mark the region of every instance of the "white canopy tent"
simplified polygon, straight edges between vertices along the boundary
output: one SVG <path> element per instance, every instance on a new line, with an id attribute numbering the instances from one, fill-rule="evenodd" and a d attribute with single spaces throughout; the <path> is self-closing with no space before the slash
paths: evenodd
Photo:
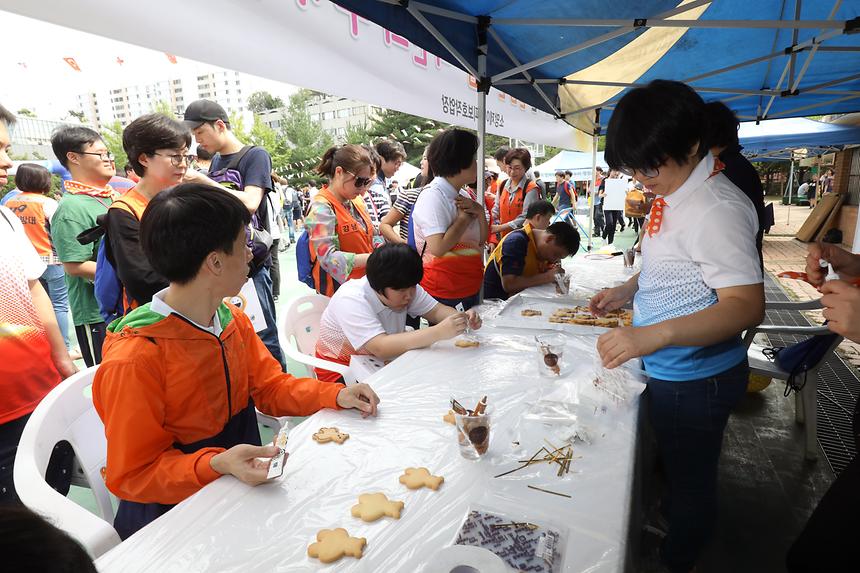
<path id="1" fill-rule="evenodd" d="M 573 181 L 591 181 L 593 178 L 593 167 L 592 162 L 593 158 L 591 153 L 563 150 L 542 164 L 535 166 L 535 170 L 539 171 L 544 178 L 550 178 L 555 172 L 562 171 L 571 171 Z M 596 165 L 608 170 L 608 167 L 603 156 L 603 152 L 597 152 L 596 157 Z"/>

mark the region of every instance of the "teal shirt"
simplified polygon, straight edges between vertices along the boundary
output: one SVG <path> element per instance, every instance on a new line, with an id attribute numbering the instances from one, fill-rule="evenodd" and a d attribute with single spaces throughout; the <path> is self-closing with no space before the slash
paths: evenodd
<path id="1" fill-rule="evenodd" d="M 77 240 L 77 234 L 97 226 L 96 218 L 105 213 L 112 202 L 109 198 L 97 198 L 81 194 L 65 193 L 61 199 L 57 210 L 51 222 L 51 238 L 59 259 L 63 262 L 76 263 L 96 260 L 100 241 L 82 246 Z M 100 323 L 104 321 L 95 298 L 93 282 L 87 279 L 66 274 L 65 278 L 68 288 L 70 309 L 75 326 Z"/>

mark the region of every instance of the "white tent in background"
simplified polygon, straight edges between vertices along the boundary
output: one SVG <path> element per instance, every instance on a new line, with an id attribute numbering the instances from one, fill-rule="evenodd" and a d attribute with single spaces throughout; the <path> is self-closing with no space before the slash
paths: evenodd
<path id="1" fill-rule="evenodd" d="M 404 161 L 401 166 L 391 179 L 392 181 L 397 180 L 401 188 L 406 188 L 408 182 L 418 175 L 421 171 L 420 168 L 414 166 Z"/>
<path id="2" fill-rule="evenodd" d="M 535 170 L 539 171 L 544 181 L 550 181 L 555 172 L 568 170 L 572 172 L 572 180 L 577 181 L 592 181 L 592 167 L 593 157 L 591 153 L 563 150 L 556 155 L 545 162 L 534 167 Z M 603 156 L 603 152 L 597 152 L 597 156 L 596 165 L 608 170 L 606 163 Z"/>

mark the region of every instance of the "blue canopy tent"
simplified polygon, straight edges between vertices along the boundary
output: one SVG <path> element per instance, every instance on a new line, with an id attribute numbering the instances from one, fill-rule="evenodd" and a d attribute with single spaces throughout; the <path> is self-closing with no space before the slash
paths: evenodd
<path id="1" fill-rule="evenodd" d="M 744 153 L 751 161 L 772 160 L 791 160 L 792 150 L 805 149 L 807 156 L 815 156 L 841 149 L 844 145 L 860 144 L 860 127 L 826 123 L 803 118 L 786 118 L 763 121 L 759 123 L 753 122 L 741 123 L 738 136 Z"/>
<path id="2" fill-rule="evenodd" d="M 658 78 L 686 81 L 707 100 L 722 100 L 744 121 L 860 110 L 860 36 L 852 35 L 860 29 L 860 0 L 759 0 L 753 3 L 746 0 L 617 0 L 609 5 L 603 0 L 579 0 L 568 2 L 547 0 L 334 0 L 337 4 L 385 27 L 469 72 L 477 79 L 479 117 L 485 116 L 485 95 L 491 85 L 592 135 L 593 157 L 599 132 L 607 125 L 614 104 L 627 90 Z"/>

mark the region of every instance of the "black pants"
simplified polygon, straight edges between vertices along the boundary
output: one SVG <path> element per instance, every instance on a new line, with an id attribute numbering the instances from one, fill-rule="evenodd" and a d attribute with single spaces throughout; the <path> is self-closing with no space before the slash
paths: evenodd
<path id="1" fill-rule="evenodd" d="M 644 225 L 644 217 L 632 217 L 629 219 L 633 222 L 631 224 L 635 232 L 638 236 L 639 231 Z"/>
<path id="2" fill-rule="evenodd" d="M 0 425 L 0 506 L 20 503 L 13 481 L 13 472 L 15 457 L 20 439 L 30 415 L 28 414 Z M 71 471 L 74 454 L 70 444 L 64 441 L 56 445 L 49 461 L 45 477 L 49 485 L 63 495 L 68 493 L 71 481 Z"/>
<path id="3" fill-rule="evenodd" d="M 269 252 L 271 256 L 272 264 L 270 268 L 270 274 L 272 282 L 272 291 L 274 297 L 279 297 L 280 283 L 279 255 L 278 246 L 281 239 L 274 239 Z"/>
<path id="4" fill-rule="evenodd" d="M 102 347 L 105 339 L 106 331 L 106 324 L 103 322 L 93 324 L 79 325 L 75 325 L 75 331 L 84 362 L 89 367 L 99 364 L 102 360 Z"/>
<path id="5" fill-rule="evenodd" d="M 601 237 L 603 233 L 605 222 L 604 212 L 602 208 L 602 203 L 594 207 L 593 230 L 593 236 L 597 237 Z"/>
<path id="6" fill-rule="evenodd" d="M 786 559 L 787 570 L 791 573 L 856 570 L 860 558 L 855 544 L 860 537 L 860 486 L 860 456 L 855 455 L 851 463 L 842 471 L 818 504 L 800 535 L 788 552 Z M 854 409 L 853 426 L 855 444 L 860 446 L 860 401 Z"/>
<path id="7" fill-rule="evenodd" d="M 623 228 L 623 212 L 620 210 L 604 210 L 605 218 L 605 225 L 602 237 L 609 243 L 613 243 L 616 229 L 616 225 L 620 223 Z"/>

